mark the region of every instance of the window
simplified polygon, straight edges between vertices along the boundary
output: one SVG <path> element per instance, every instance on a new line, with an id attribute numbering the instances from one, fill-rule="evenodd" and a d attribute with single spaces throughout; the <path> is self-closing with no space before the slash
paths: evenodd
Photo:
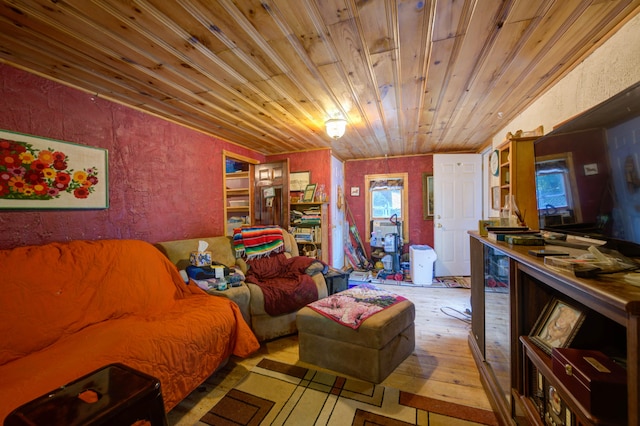
<path id="1" fill-rule="evenodd" d="M 573 188 L 576 188 L 572 156 L 565 153 L 561 155 L 554 155 L 540 158 L 536 165 L 536 185 L 537 207 L 542 217 L 544 217 L 546 225 L 552 225 L 558 223 L 574 223 L 576 219 L 581 217 L 581 213 L 577 207 L 579 206 L 578 194 L 573 192 Z"/>
<path id="2" fill-rule="evenodd" d="M 367 175 L 365 175 L 365 184 L 366 192 L 365 196 L 366 212 L 366 241 L 370 241 L 371 231 L 371 221 L 381 221 L 388 222 L 392 217 L 402 223 L 402 233 L 404 241 L 408 243 L 408 177 L 407 173 Z"/>
<path id="3" fill-rule="evenodd" d="M 538 206 L 538 210 L 548 209 L 569 208 L 570 204 L 569 200 L 568 185 L 566 169 L 560 168 L 556 168 L 537 172 Z"/>
<path id="4" fill-rule="evenodd" d="M 566 211 L 571 209 L 573 204 L 571 197 L 569 175 L 570 171 L 566 159 L 563 158 L 546 161 L 541 161 L 536 164 L 536 185 L 538 210 L 546 210 L 548 214 L 555 214 L 561 211 Z"/>

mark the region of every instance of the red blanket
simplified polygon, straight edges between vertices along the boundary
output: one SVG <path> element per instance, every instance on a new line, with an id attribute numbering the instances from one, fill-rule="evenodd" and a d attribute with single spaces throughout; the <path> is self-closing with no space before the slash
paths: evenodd
<path id="1" fill-rule="evenodd" d="M 265 311 L 270 315 L 279 315 L 294 312 L 319 298 L 314 280 L 304 272 L 316 259 L 303 256 L 288 258 L 282 253 L 267 257 L 257 258 L 248 260 L 249 269 L 246 275 L 246 281 L 258 285 L 263 291 L 265 302 Z"/>

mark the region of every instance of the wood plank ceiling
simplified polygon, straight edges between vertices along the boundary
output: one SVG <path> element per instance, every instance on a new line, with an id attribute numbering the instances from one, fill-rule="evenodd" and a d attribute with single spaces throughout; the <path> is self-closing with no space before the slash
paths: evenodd
<path id="1" fill-rule="evenodd" d="M 108 99 L 143 110 L 268 155 L 287 152 L 330 147 L 338 158 L 345 159 L 447 152 L 475 152 L 509 121 L 587 56 L 640 9 L 640 0 L 215 0 L 0 0 L 0 60 Z M 324 121 L 333 117 L 345 117 L 349 123 L 343 138 L 334 141 L 325 134 Z"/>

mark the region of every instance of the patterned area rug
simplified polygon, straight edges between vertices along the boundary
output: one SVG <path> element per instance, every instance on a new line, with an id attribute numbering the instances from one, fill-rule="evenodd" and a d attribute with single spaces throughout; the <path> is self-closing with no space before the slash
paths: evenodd
<path id="1" fill-rule="evenodd" d="M 434 277 L 431 284 L 415 284 L 410 281 L 399 281 L 384 279 L 386 280 L 372 280 L 372 283 L 378 283 L 388 285 L 396 285 L 414 287 L 437 288 L 470 288 L 470 277 L 456 276 L 450 276 L 446 277 Z"/>
<path id="2" fill-rule="evenodd" d="M 366 283 L 390 285 L 395 285 L 413 287 L 438 288 L 465 288 L 470 289 L 471 285 L 471 281 L 469 276 L 454 276 L 434 277 L 431 284 L 416 284 L 409 280 L 405 281 L 401 281 L 390 279 L 374 278 L 370 273 L 367 275 L 360 276 L 356 279 L 349 278 L 349 285 L 357 285 Z"/>
<path id="3" fill-rule="evenodd" d="M 383 426 L 408 425 L 498 425 L 494 412 L 446 402 L 412 394 L 383 386 L 346 378 L 297 366 L 290 365 L 267 359 L 263 359 L 199 421 L 198 425 L 345 425 L 379 425 Z"/>
<path id="4" fill-rule="evenodd" d="M 453 288 L 470 288 L 471 284 L 470 277 L 466 276 L 467 277 L 459 276 L 451 276 L 449 277 L 437 277 L 434 279 L 434 283 L 442 283 L 444 287 Z"/>

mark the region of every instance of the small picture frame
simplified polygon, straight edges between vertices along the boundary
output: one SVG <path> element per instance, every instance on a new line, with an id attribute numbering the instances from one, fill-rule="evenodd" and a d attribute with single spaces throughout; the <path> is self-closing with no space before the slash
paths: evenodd
<path id="1" fill-rule="evenodd" d="M 423 220 L 433 220 L 434 216 L 434 208 L 433 175 L 426 173 L 422 173 L 423 201 Z"/>
<path id="2" fill-rule="evenodd" d="M 501 188 L 498 186 L 495 186 L 491 187 L 491 208 L 494 210 L 500 210 L 501 208 L 500 204 L 501 200 Z"/>
<path id="3" fill-rule="evenodd" d="M 308 184 L 305 189 L 304 192 L 302 200 L 304 202 L 313 202 L 314 200 L 315 193 L 317 184 L 313 183 L 315 184 Z"/>
<path id="4" fill-rule="evenodd" d="M 360 194 L 360 188 L 358 187 L 351 187 L 350 190 L 350 195 L 353 196 L 359 196 Z"/>
<path id="5" fill-rule="evenodd" d="M 310 171 L 301 171 L 297 172 L 292 172 L 289 174 L 290 182 L 290 188 L 289 188 L 291 192 L 299 192 L 304 191 L 306 187 L 310 182 Z"/>
<path id="6" fill-rule="evenodd" d="M 263 195 L 265 199 L 267 198 L 271 198 L 275 197 L 275 188 L 273 187 L 263 188 Z"/>
<path id="7" fill-rule="evenodd" d="M 550 355 L 554 347 L 561 348 L 567 348 L 577 333 L 585 318 L 585 312 L 567 303 L 554 297 L 546 306 L 536 322 L 529 337 L 539 347 L 546 353 Z"/>

